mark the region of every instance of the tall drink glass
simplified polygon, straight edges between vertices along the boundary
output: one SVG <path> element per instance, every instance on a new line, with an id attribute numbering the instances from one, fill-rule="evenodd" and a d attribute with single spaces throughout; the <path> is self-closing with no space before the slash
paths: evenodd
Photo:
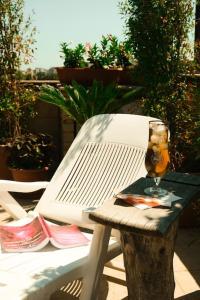
<path id="1" fill-rule="evenodd" d="M 170 162 L 168 148 L 168 129 L 167 125 L 160 121 L 149 121 L 149 136 L 148 147 L 145 160 L 145 165 L 149 176 L 154 178 L 155 186 L 149 187 L 144 190 L 146 194 L 153 196 L 157 196 L 158 197 L 167 194 L 167 190 L 160 188 L 159 185 L 161 178 L 166 172 L 168 168 Z"/>

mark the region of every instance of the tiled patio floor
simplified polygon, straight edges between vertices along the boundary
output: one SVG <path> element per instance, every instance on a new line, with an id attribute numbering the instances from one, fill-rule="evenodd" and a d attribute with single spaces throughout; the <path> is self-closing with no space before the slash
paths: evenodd
<path id="1" fill-rule="evenodd" d="M 176 282 L 175 295 L 175 300 L 200 300 L 200 228 L 190 228 L 188 229 L 179 229 L 178 234 L 176 245 L 174 260 L 175 282 Z M 114 270 L 108 267 L 104 267 L 104 275 L 101 283 L 100 296 L 99 300 L 127 300 L 127 292 L 125 278 L 125 273 L 121 268 L 123 269 L 123 260 L 122 255 L 114 259 L 114 264 L 118 266 L 120 270 Z M 0 206 L 0 224 L 9 221 L 9 216 Z M 57 292 L 52 298 L 52 300 L 60 300 L 69 299 L 64 292 Z M 27 208 L 27 204 L 25 200 L 25 204 Z"/>

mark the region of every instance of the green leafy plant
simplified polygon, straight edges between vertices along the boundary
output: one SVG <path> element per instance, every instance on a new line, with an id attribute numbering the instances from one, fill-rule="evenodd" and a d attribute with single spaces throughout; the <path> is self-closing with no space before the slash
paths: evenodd
<path id="1" fill-rule="evenodd" d="M 36 169 L 49 168 L 53 161 L 54 146 L 52 141 L 52 137 L 48 135 L 40 133 L 40 134 L 27 133 L 16 137 L 14 140 L 13 138 L 9 144 L 8 142 L 8 147 L 10 147 L 10 154 L 8 160 L 8 166 L 13 168 L 20 169 Z"/>
<path id="2" fill-rule="evenodd" d="M 37 97 L 37 92 L 30 88 L 22 87 L 24 86 L 19 86 L 18 89 L 17 93 L 17 97 L 19 97 L 19 101 L 12 101 L 12 91 L 6 95 L 8 96 L 1 100 L 3 105 L 1 108 L 5 114 L 9 115 L 9 117 L 7 121 L 7 125 L 11 134 L 7 137 L 13 137 L 13 138 L 20 135 L 25 131 L 26 131 L 31 120 L 33 118 L 37 115 L 36 109 Z"/>
<path id="3" fill-rule="evenodd" d="M 92 68 L 124 68 L 128 67 L 132 65 L 134 61 L 130 42 L 126 41 L 120 42 L 116 36 L 110 35 L 105 35 L 107 36 L 102 36 L 99 46 L 96 42 L 92 45 L 87 42 L 84 48 L 83 44 L 78 44 L 75 48 L 69 47 L 69 43 L 61 43 L 61 51 L 64 55 L 63 54 L 64 62 L 64 66 L 73 68 L 78 67 L 84 67 L 88 66 Z"/>
<path id="4" fill-rule="evenodd" d="M 187 76 L 190 72 L 191 65 L 188 60 L 189 49 L 186 41 L 191 27 L 192 11 L 192 2 L 184 0 L 177 1 L 165 0 L 167 1 L 155 0 L 146 1 L 134 0 L 124 0 L 120 5 L 125 18 L 127 34 L 132 47 L 135 58 L 138 63 L 138 71 L 143 79 L 144 88 L 146 89 L 146 95 L 144 101 L 144 113 L 153 116 L 160 118 L 168 122 L 170 128 L 171 150 L 171 167 L 174 169 L 179 169 L 188 155 L 188 150 L 192 148 L 193 132 L 196 125 L 192 112 L 193 108 L 193 99 L 190 97 L 193 93 L 193 86 L 189 85 Z"/>
<path id="5" fill-rule="evenodd" d="M 100 46 L 99 46 L 95 43 L 94 45 L 89 47 L 87 54 L 87 59 L 90 64 L 91 67 L 96 68 L 98 67 L 103 68 L 125 68 L 131 66 L 133 63 L 133 56 L 130 42 L 128 41 L 119 42 L 118 38 L 116 36 L 110 35 L 105 35 L 107 36 L 102 36 L 102 38 L 100 42 Z"/>
<path id="6" fill-rule="evenodd" d="M 104 113 L 108 112 L 112 103 L 116 100 L 117 94 L 117 90 L 114 84 L 110 84 L 105 86 L 100 82 L 94 81 L 91 87 L 87 88 L 73 81 L 71 86 L 65 85 L 62 92 L 54 87 L 50 86 L 42 86 L 41 88 L 40 99 L 49 103 L 55 104 L 61 108 L 70 118 L 74 119 L 77 123 L 82 124 L 89 118 L 97 114 Z"/>
<path id="7" fill-rule="evenodd" d="M 72 82 L 72 86 L 65 85 L 62 91 L 54 87 L 46 85 L 41 87 L 40 99 L 46 102 L 56 105 L 62 109 L 67 115 L 81 125 L 89 118 L 93 116 L 98 114 L 115 112 L 124 105 L 132 102 L 140 95 L 141 91 L 140 87 L 127 92 L 119 92 L 119 90 L 114 83 L 109 84 L 104 86 L 101 81 L 95 81 L 94 79 L 92 86 L 87 88 L 81 85 L 74 81 Z"/>
<path id="8" fill-rule="evenodd" d="M 68 43 L 63 42 L 62 44 L 61 42 L 61 51 L 63 54 L 64 62 L 64 66 L 70 68 L 74 68 L 83 67 L 87 66 L 87 64 L 84 57 L 85 51 L 85 47 L 80 42 L 75 48 L 71 48 Z"/>
<path id="9" fill-rule="evenodd" d="M 187 144 L 183 145 L 185 157 L 184 161 L 181 167 L 181 171 L 188 172 L 192 172 L 199 173 L 200 171 L 200 117 L 199 119 L 200 113 L 200 88 L 198 87 L 193 90 L 193 94 L 190 96 L 192 100 L 192 107 L 190 104 L 190 109 L 189 113 L 191 117 L 190 128 L 184 131 L 183 134 L 185 135 L 185 139 L 187 139 Z M 187 110 L 185 113 L 188 114 Z"/>
<path id="10" fill-rule="evenodd" d="M 0 43 L 1 47 L 0 56 L 0 116 L 1 133 L 0 136 L 1 142 L 5 140 L 5 138 L 15 136 L 20 134 L 26 120 L 33 115 L 32 113 L 33 105 L 30 111 L 28 107 L 30 104 L 32 98 L 34 103 L 35 101 L 32 96 L 28 97 L 28 91 L 21 86 L 17 77 L 21 64 L 30 62 L 34 51 L 34 38 L 35 28 L 31 28 L 31 19 L 29 18 L 25 21 L 23 12 L 24 4 L 24 0 L 2 0 L 0 6 Z M 27 105 L 24 103 L 28 100 Z M 25 118 L 22 116 L 26 114 Z"/>

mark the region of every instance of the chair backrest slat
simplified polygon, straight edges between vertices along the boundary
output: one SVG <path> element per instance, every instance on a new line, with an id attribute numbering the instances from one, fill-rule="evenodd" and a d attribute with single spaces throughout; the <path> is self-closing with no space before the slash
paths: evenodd
<path id="1" fill-rule="evenodd" d="M 87 143 L 71 170 L 62 187 L 56 198 L 56 201 L 75 205 L 77 204 L 85 206 L 97 206 L 101 205 L 103 201 L 112 195 L 115 189 L 126 186 L 134 181 L 137 177 L 137 173 L 144 161 L 144 149 L 138 149 L 132 146 L 115 143 Z"/>

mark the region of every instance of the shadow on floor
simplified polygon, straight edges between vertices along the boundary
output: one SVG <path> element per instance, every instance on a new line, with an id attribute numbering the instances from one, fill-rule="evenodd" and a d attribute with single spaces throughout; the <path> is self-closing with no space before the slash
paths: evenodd
<path id="1" fill-rule="evenodd" d="M 185 266 L 189 272 L 195 280 L 200 287 L 200 257 L 199 253 L 200 249 L 200 228 L 188 228 L 186 229 L 179 229 L 178 233 L 178 237 L 176 242 L 175 251 L 179 258 Z M 184 298 L 180 298 L 180 300 L 185 299 L 191 299 L 193 300 L 193 298 Z M 196 300 L 196 299 L 200 300 L 200 295 L 199 293 L 199 298 L 194 298 Z"/>
<path id="2" fill-rule="evenodd" d="M 77 300 L 79 299 L 82 286 L 82 281 L 80 280 L 74 280 L 74 281 L 61 288 L 62 289 L 53 293 L 50 299 L 51 300 Z M 107 299 L 108 291 L 108 283 L 105 277 L 103 275 L 103 277 L 100 284 L 100 289 L 99 296 L 98 300 L 105 300 Z"/>
<path id="3" fill-rule="evenodd" d="M 190 293 L 186 295 L 176 298 L 176 300 L 200 300 L 200 291 L 196 291 L 191 293 Z M 123 300 L 125 300 L 124 298 Z"/>

